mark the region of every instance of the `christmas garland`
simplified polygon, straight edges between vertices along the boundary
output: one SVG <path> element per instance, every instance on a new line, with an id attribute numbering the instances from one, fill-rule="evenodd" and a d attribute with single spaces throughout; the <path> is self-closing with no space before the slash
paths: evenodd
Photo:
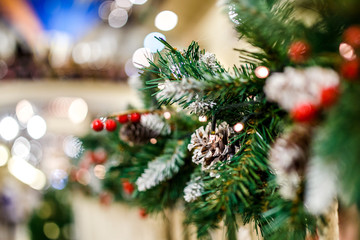
<path id="1" fill-rule="evenodd" d="M 338 196 L 342 204 L 358 204 L 360 196 L 358 185 L 360 129 L 356 122 L 360 114 L 355 103 L 360 96 L 358 55 L 360 50 L 360 31 L 358 13 L 352 9 L 360 9 L 358 1 L 307 1 L 286 3 L 274 0 L 229 0 L 226 5 L 236 29 L 248 42 L 257 47 L 257 51 L 238 50 L 244 64 L 227 71 L 216 59 L 215 55 L 204 51 L 194 42 L 185 50 L 178 50 L 164 40 L 159 39 L 166 47 L 148 67 L 143 69 L 140 77 L 131 81 L 141 89 L 146 111 L 132 111 L 94 120 L 92 127 L 95 131 L 108 130 L 108 134 L 91 135 L 83 139 L 85 150 L 103 147 L 110 156 L 103 185 L 96 193 L 110 192 L 115 198 L 140 207 L 147 213 L 161 212 L 182 202 L 186 210 L 186 223 L 196 225 L 198 238 L 206 237 L 211 229 L 216 228 L 220 221 L 224 221 L 229 239 L 235 239 L 240 217 L 242 223 L 254 222 L 260 234 L 266 239 L 303 239 L 326 234 L 320 222 Z M 295 14 L 297 10 L 313 9 L 304 16 L 314 16 L 313 21 L 310 25 Z M 94 156 L 89 160 L 84 157 L 79 165 L 89 167 L 88 162 L 99 163 Z M 76 169 L 74 180 L 81 182 L 84 168 Z"/>

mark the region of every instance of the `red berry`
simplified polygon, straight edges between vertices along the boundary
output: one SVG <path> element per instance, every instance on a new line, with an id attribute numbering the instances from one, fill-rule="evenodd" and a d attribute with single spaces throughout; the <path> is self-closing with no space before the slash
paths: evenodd
<path id="1" fill-rule="evenodd" d="M 123 124 L 127 122 L 128 122 L 128 115 L 124 114 L 126 115 L 119 115 L 118 118 L 119 123 Z"/>
<path id="2" fill-rule="evenodd" d="M 107 160 L 107 153 L 103 148 L 99 148 L 97 149 L 93 152 L 92 153 L 92 162 L 95 164 L 104 164 Z"/>
<path id="3" fill-rule="evenodd" d="M 329 87 L 322 89 L 321 94 L 321 105 L 325 107 L 329 107 L 335 104 L 339 96 L 339 90 L 338 86 L 332 86 L 330 87 Z"/>
<path id="4" fill-rule="evenodd" d="M 293 62 L 297 63 L 301 63 L 305 61 L 309 58 L 310 52 L 310 45 L 303 41 L 297 41 L 295 42 L 294 42 L 290 45 L 288 53 L 289 57 Z"/>
<path id="5" fill-rule="evenodd" d="M 109 206 L 112 202 L 113 201 L 113 197 L 111 193 L 107 192 L 102 192 L 99 197 L 99 200 L 101 204 L 105 206 Z"/>
<path id="6" fill-rule="evenodd" d="M 96 119 L 92 122 L 91 127 L 94 131 L 99 131 L 103 130 L 104 126 L 103 122 L 99 119 Z"/>
<path id="7" fill-rule="evenodd" d="M 355 26 L 351 26 L 344 31 L 343 36 L 344 41 L 350 45 L 355 48 L 359 48 L 360 46 L 360 26 L 354 25 Z"/>
<path id="8" fill-rule="evenodd" d="M 353 61 L 344 62 L 341 67 L 341 74 L 342 74 L 344 78 L 351 80 L 357 79 L 359 76 L 359 63 L 357 60 L 353 60 Z"/>
<path id="9" fill-rule="evenodd" d="M 127 181 L 125 181 L 122 183 L 123 189 L 126 194 L 131 195 L 135 189 L 133 184 L 126 180 Z"/>
<path id="10" fill-rule="evenodd" d="M 298 105 L 292 110 L 291 114 L 293 119 L 297 122 L 309 122 L 315 119 L 317 114 L 317 109 L 313 104 L 309 103 L 303 103 Z"/>
<path id="11" fill-rule="evenodd" d="M 105 123 L 105 127 L 107 131 L 111 131 L 111 132 L 116 130 L 117 125 L 116 124 L 115 120 L 111 119 L 107 119 Z"/>
<path id="12" fill-rule="evenodd" d="M 141 115 L 138 113 L 132 113 L 130 117 L 131 122 L 135 123 L 140 121 Z"/>
<path id="13" fill-rule="evenodd" d="M 146 218 L 148 214 L 147 213 L 146 209 L 142 208 L 139 209 L 139 214 L 141 218 Z"/>

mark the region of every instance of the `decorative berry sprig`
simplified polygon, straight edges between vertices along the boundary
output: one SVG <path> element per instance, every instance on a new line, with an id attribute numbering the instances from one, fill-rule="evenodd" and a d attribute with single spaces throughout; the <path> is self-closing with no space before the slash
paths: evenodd
<path id="1" fill-rule="evenodd" d="M 117 121 L 121 124 L 125 124 L 129 122 L 136 123 L 140 122 L 141 118 L 142 115 L 151 113 L 155 113 L 159 114 L 168 113 L 161 110 L 150 111 L 146 110 L 140 110 L 138 111 L 131 111 L 123 112 L 119 114 L 113 114 L 104 119 L 106 119 L 107 120 L 96 119 L 92 121 L 91 127 L 94 131 L 99 132 L 103 130 L 104 128 L 108 131 L 111 132 L 116 130 L 117 128 Z"/>

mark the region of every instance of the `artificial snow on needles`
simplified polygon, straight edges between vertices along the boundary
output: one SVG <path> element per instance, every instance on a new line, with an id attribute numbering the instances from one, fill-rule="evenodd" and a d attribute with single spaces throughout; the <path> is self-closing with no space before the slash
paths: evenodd
<path id="1" fill-rule="evenodd" d="M 172 98 L 172 102 L 175 102 L 185 98 L 189 101 L 190 101 L 197 96 L 199 92 L 203 90 L 203 84 L 195 79 L 191 78 L 185 78 L 185 77 L 180 81 L 174 81 L 166 80 L 158 86 L 161 90 L 156 94 L 156 98 L 160 101 Z"/>
<path id="2" fill-rule="evenodd" d="M 184 189 L 184 198 L 186 202 L 192 202 L 196 200 L 197 198 L 201 196 L 203 191 L 204 191 L 204 184 L 200 177 L 197 177 L 189 181 Z"/>
<path id="3" fill-rule="evenodd" d="M 219 68 L 216 58 L 215 54 L 207 52 L 205 54 L 201 55 L 200 60 L 202 62 L 206 64 L 210 69 L 214 71 L 218 69 Z"/>
<path id="4" fill-rule="evenodd" d="M 169 125 L 157 114 L 143 114 L 141 117 L 140 121 L 141 125 L 147 128 L 152 130 L 155 134 L 156 135 L 167 135 L 171 133 L 171 130 Z"/>
<path id="5" fill-rule="evenodd" d="M 202 115 L 206 115 L 210 110 L 214 108 L 215 105 L 216 107 L 216 103 L 212 101 L 196 100 L 190 104 L 188 108 L 190 111 L 190 113 L 193 113 L 202 116 Z"/>
<path id="6" fill-rule="evenodd" d="M 325 88 L 339 85 L 340 79 L 338 74 L 334 70 L 320 67 L 311 67 L 303 69 L 298 69 L 290 67 L 286 67 L 283 73 L 273 73 L 267 80 L 264 89 L 265 94 L 269 100 L 277 102 L 284 110 L 290 111 L 300 104 L 305 103 L 311 103 L 315 105 L 319 104 L 321 100 L 321 91 Z"/>

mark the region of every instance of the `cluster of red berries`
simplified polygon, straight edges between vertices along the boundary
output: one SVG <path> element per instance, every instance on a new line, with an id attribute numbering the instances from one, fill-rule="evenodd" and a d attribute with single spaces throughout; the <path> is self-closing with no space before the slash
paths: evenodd
<path id="1" fill-rule="evenodd" d="M 292 118 L 297 122 L 308 122 L 312 121 L 316 118 L 318 113 L 321 108 L 326 108 L 330 107 L 335 104 L 340 94 L 338 86 L 332 86 L 322 89 L 322 90 L 320 94 L 320 103 L 318 106 L 314 104 L 310 103 L 305 103 L 297 105 L 292 111 L 291 114 Z"/>
<path id="2" fill-rule="evenodd" d="M 111 132 L 116 130 L 117 126 L 117 124 L 115 120 L 113 119 L 107 119 L 105 122 L 105 124 L 102 120 L 98 119 L 96 119 L 92 121 L 91 127 L 93 130 L 98 132 L 103 130 L 105 126 L 105 128 L 106 130 Z M 128 122 L 129 121 L 134 123 L 139 122 L 141 118 L 141 114 L 139 113 L 132 113 L 130 114 L 126 114 L 117 116 L 117 119 L 120 124 L 124 124 Z"/>
<path id="3" fill-rule="evenodd" d="M 347 79 L 348 80 L 354 80 L 359 78 L 360 74 L 360 64 L 359 59 L 358 59 L 355 54 L 354 58 L 348 61 L 344 61 L 341 66 L 340 71 L 343 77 Z M 355 51 L 360 49 L 360 26 L 354 25 L 356 26 L 351 26 L 345 30 L 343 34 L 343 38 L 344 42 L 350 45 Z"/>

